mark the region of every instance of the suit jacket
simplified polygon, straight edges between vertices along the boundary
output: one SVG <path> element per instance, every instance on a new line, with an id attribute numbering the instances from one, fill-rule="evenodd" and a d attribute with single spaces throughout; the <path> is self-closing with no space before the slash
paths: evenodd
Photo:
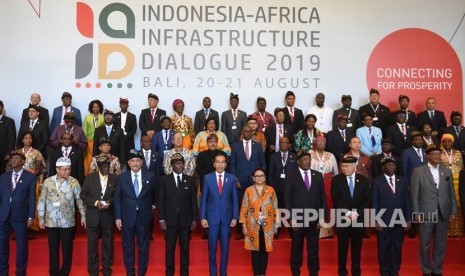
<path id="1" fill-rule="evenodd" d="M 50 135 L 50 131 L 48 126 L 44 121 L 38 120 L 35 124 L 33 130 L 32 128 L 32 132 L 34 136 L 35 144 L 35 148 L 40 151 L 44 158 L 45 159 L 47 159 L 46 148 Z M 25 121 L 27 122 L 22 123 L 18 133 L 18 139 L 16 144 L 18 149 L 23 147 L 23 143 L 19 139 L 19 137 L 22 137 L 23 133 L 29 130 L 30 125 L 30 121 Z"/>
<path id="2" fill-rule="evenodd" d="M 194 178 L 182 173 L 182 178 L 180 187 L 177 186 L 173 173 L 161 177 L 159 185 L 158 200 L 158 217 L 159 221 L 165 220 L 167 227 L 173 227 L 177 226 L 186 227 L 191 227 L 193 221 L 197 221 L 197 193 Z"/>
<path id="3" fill-rule="evenodd" d="M 460 132 L 458 136 L 457 133 L 454 127 L 453 125 L 449 126 L 444 129 L 444 133 L 448 133 L 454 136 L 454 148 L 460 151 L 461 151 L 465 150 L 465 127 L 461 126 L 460 127 Z"/>
<path id="4" fill-rule="evenodd" d="M 142 110 L 140 115 L 139 118 L 139 127 L 142 133 L 142 134 L 146 134 L 148 130 L 153 130 L 157 132 L 161 129 L 160 120 L 162 116 L 166 116 L 166 111 L 162 109 L 158 108 L 156 109 L 155 116 L 155 117 L 152 123 L 151 109 L 147 108 Z"/>
<path id="5" fill-rule="evenodd" d="M 402 170 L 407 181 L 410 183 L 412 174 L 414 169 L 418 167 L 427 163 L 427 159 L 425 151 L 425 149 L 421 148 L 422 155 L 423 157 L 423 162 L 414 148 L 415 147 L 411 147 L 404 150 L 401 155 L 401 160 Z"/>
<path id="6" fill-rule="evenodd" d="M 411 213 L 410 195 L 408 189 L 408 181 L 404 178 L 398 175 L 395 176 L 395 192 L 393 195 L 389 184 L 384 174 L 380 174 L 379 176 L 373 179 L 371 187 L 371 203 L 372 207 L 376 212 L 377 215 L 381 210 L 385 209 L 384 213 L 381 217 L 381 219 L 388 227 L 395 210 L 401 210 L 406 222 L 411 222 Z M 400 217 L 394 217 L 398 219 Z"/>
<path id="7" fill-rule="evenodd" d="M 381 160 L 386 156 L 383 152 L 373 157 L 372 162 L 372 179 L 376 178 L 378 175 L 382 175 L 383 173 L 381 165 Z M 397 164 L 396 169 L 396 175 L 399 175 L 404 176 L 403 174 L 402 167 L 403 169 L 402 164 L 400 156 L 395 154 L 391 152 L 391 156 L 389 156 L 395 160 Z"/>
<path id="8" fill-rule="evenodd" d="M 356 135 L 361 141 L 361 150 L 365 155 L 370 156 L 381 153 L 381 142 L 383 135 L 381 129 L 378 128 L 373 126 L 371 127 L 373 135 L 375 138 L 376 143 L 373 147 L 372 142 L 370 137 L 368 128 L 365 126 L 360 128 L 356 130 Z"/>
<path id="9" fill-rule="evenodd" d="M 14 191 L 12 191 L 12 177 L 13 171 L 6 172 L 0 176 L 0 222 L 4 223 L 9 221 L 14 222 L 25 223 L 30 218 L 34 218 L 36 200 L 35 195 L 36 182 L 35 175 L 34 175 L 24 170 L 19 178 Z"/>
<path id="10" fill-rule="evenodd" d="M 61 105 L 57 107 L 56 107 L 53 112 L 52 117 L 50 124 L 50 130 L 53 131 L 56 127 L 60 126 L 63 120 L 63 106 Z M 82 120 L 81 113 L 79 109 L 73 106 L 70 106 L 70 110 L 67 112 L 73 112 L 76 117 L 76 122 L 75 124 L 81 127 L 82 127 Z"/>
<path id="11" fill-rule="evenodd" d="M 1 119 L 0 120 L 0 137 L 2 137 L 2 141 L 0 144 L 0 162 L 2 159 L 3 161 L 5 156 L 10 154 L 15 148 L 16 138 L 16 129 L 14 120 L 10 118 L 3 115 Z M 5 166 L 3 166 L 4 170 Z"/>
<path id="12" fill-rule="evenodd" d="M 355 209 L 359 216 L 356 222 L 363 222 L 364 216 L 364 209 L 368 208 L 370 204 L 370 195 L 369 182 L 367 178 L 360 174 L 356 173 L 354 181 L 354 191 L 353 198 L 351 197 L 350 192 L 348 180 L 344 174 L 340 173 L 332 178 L 331 193 L 332 201 L 333 199 L 334 208 L 339 209 L 346 209 L 350 211 Z"/>
<path id="13" fill-rule="evenodd" d="M 285 181 L 290 173 L 298 168 L 297 159 L 296 154 L 289 151 L 287 151 L 287 157 L 286 162 L 283 167 L 282 151 L 273 153 L 270 157 L 270 160 L 268 166 L 268 184 L 274 188 L 277 194 L 284 194 Z M 284 172 L 286 178 L 281 178 L 281 176 Z M 283 206 L 279 206 L 280 208 Z"/>
<path id="14" fill-rule="evenodd" d="M 379 106 L 376 113 L 373 110 L 369 102 L 368 104 L 364 105 L 359 108 L 359 112 L 360 116 L 361 116 L 366 113 L 367 113 L 373 116 L 373 121 L 373 126 L 380 128 L 383 134 L 384 135 L 387 129 L 387 128 L 390 124 L 390 109 L 387 107 L 379 103 L 378 106 Z M 374 119 L 376 117 L 379 119 L 377 120 Z"/>
<path id="15" fill-rule="evenodd" d="M 138 173 L 139 183 L 142 187 L 139 196 L 136 197 L 134 186 L 131 175 L 131 170 L 124 172 L 117 178 L 114 199 L 114 209 L 115 219 L 121 219 L 123 227 L 134 227 L 138 218 L 139 218 L 143 225 L 150 225 L 153 220 L 153 216 L 152 205 L 155 205 L 155 201 L 154 194 L 156 182 L 155 181 L 155 176 L 152 172 L 140 171 Z"/>
<path id="16" fill-rule="evenodd" d="M 299 169 L 295 169 L 286 176 L 284 188 L 284 208 L 290 212 L 294 209 L 312 209 L 320 211 L 324 211 L 325 215 L 327 212 L 326 197 L 325 197 L 323 177 L 321 173 L 313 170 L 309 170 L 310 182 L 310 188 L 308 191 Z M 317 225 L 318 221 L 317 220 L 311 223 Z M 325 219 L 325 217 L 321 217 L 320 219 Z"/>
<path id="17" fill-rule="evenodd" d="M 76 125 L 73 128 L 72 132 L 73 136 L 73 143 L 82 151 L 86 151 L 88 142 L 85 134 L 82 128 Z M 49 139 L 49 146 L 54 149 L 61 147 L 61 137 L 65 132 L 66 134 L 66 127 L 65 125 L 61 125 L 56 128 L 53 131 Z"/>
<path id="18" fill-rule="evenodd" d="M 415 112 L 408 110 L 408 116 L 407 114 L 405 123 L 410 126 L 415 127 L 417 126 L 417 121 Z M 391 125 L 392 125 L 396 124 L 396 120 L 397 112 L 400 112 L 398 111 L 394 111 L 392 112 L 391 113 Z"/>
<path id="19" fill-rule="evenodd" d="M 462 212 L 463 215 L 465 212 L 465 171 L 463 168 L 460 172 L 459 177 L 459 195 Z"/>
<path id="20" fill-rule="evenodd" d="M 70 152 L 68 153 L 68 157 L 71 161 L 71 171 L 70 175 L 78 180 L 78 182 L 82 185 L 84 181 L 84 169 L 83 152 L 76 147 L 72 146 Z M 51 153 L 51 155 L 49 160 L 50 162 L 49 177 L 56 174 L 56 162 L 59 158 L 64 157 L 62 150 L 60 145 L 60 148 L 54 149 Z"/>
<path id="21" fill-rule="evenodd" d="M 130 149 L 134 149 L 135 148 L 134 137 L 135 133 L 136 135 L 137 127 L 137 121 L 136 117 L 133 113 L 127 112 L 127 116 L 126 121 L 124 126 L 121 126 L 121 112 L 119 112 L 115 114 L 115 119 L 114 124 L 117 126 L 122 128 L 126 133 L 124 140 L 125 140 L 126 150 L 127 150 L 126 154 L 128 154 Z"/>
<path id="22" fill-rule="evenodd" d="M 342 107 L 334 111 L 332 121 L 333 129 L 337 128 L 337 117 L 340 115 L 346 116 L 348 118 L 347 125 L 347 129 L 348 129 L 352 130 L 355 134 L 355 131 L 359 128 L 363 126 L 363 125 L 360 118 L 359 111 L 356 109 L 352 108 L 348 109 L 344 107 Z M 353 124 L 350 127 L 349 124 Z M 350 112 L 350 117 L 349 115 Z"/>
<path id="23" fill-rule="evenodd" d="M 219 193 L 218 185 L 216 177 L 216 172 L 212 172 L 204 177 L 200 209 L 200 219 L 206 219 L 209 225 L 230 225 L 233 218 L 234 219 L 238 220 L 239 216 L 239 212 L 238 199 L 236 185 L 236 178 L 234 175 L 224 172 L 223 187 L 221 195 Z"/>
<path id="24" fill-rule="evenodd" d="M 426 111 L 423 111 L 418 114 L 417 123 L 417 127 L 421 130 L 424 124 L 428 124 L 432 127 L 432 131 L 437 131 L 438 133 L 439 138 L 442 134 L 447 125 L 447 123 L 445 117 L 444 112 L 436 110 L 434 110 L 434 117 L 431 121 L 430 116 L 428 110 L 424 110 Z"/>
<path id="25" fill-rule="evenodd" d="M 243 126 L 247 124 L 247 115 L 244 111 L 237 109 L 237 119 L 235 125 L 234 122 L 233 115 L 231 109 L 228 110 L 223 112 L 221 118 L 221 130 L 226 136 L 230 145 L 234 143 L 239 141 L 239 139 L 241 132 Z"/>
<path id="26" fill-rule="evenodd" d="M 145 158 L 145 156 L 142 149 L 140 151 L 143 156 L 144 154 L 144 157 L 142 169 L 144 170 L 148 170 L 154 173 L 155 175 L 155 179 L 158 183 L 159 177 L 163 175 L 163 159 L 160 153 L 155 151 L 151 150 L 150 158 L 150 162 L 148 168 Z"/>
<path id="27" fill-rule="evenodd" d="M 295 120 L 291 121 L 289 110 L 287 106 L 283 108 L 283 109 L 285 116 L 284 124 L 294 126 L 292 127 L 294 135 L 295 133 L 296 135 L 298 131 L 304 129 L 305 125 L 304 118 L 302 110 L 295 107 L 294 108 L 294 119 Z"/>
<path id="28" fill-rule="evenodd" d="M 385 137 L 391 140 L 393 144 L 393 148 L 392 150 L 396 155 L 400 155 L 404 149 L 405 149 L 412 146 L 411 142 L 412 142 L 411 134 L 416 128 L 412 126 L 405 124 L 404 127 L 406 131 L 406 133 L 405 140 L 403 134 L 397 123 L 394 124 L 388 127 Z"/>
<path id="29" fill-rule="evenodd" d="M 276 145 L 276 124 L 273 124 L 265 130 L 266 148 L 266 153 L 269 154 L 270 152 L 270 146 L 272 145 Z M 294 132 L 292 127 L 293 126 L 285 123 L 283 125 L 283 137 L 287 137 L 289 139 L 290 145 L 294 145 Z"/>
<path id="30" fill-rule="evenodd" d="M 206 119 L 204 109 L 200 109 L 202 110 L 197 111 L 195 115 L 194 124 L 194 130 L 196 135 L 200 132 L 205 130 L 204 128 Z M 220 129 L 219 119 L 219 115 L 217 111 L 210 108 L 208 117 L 211 117 L 215 119 L 216 127 L 218 129 Z"/>
<path id="31" fill-rule="evenodd" d="M 48 125 L 50 121 L 48 109 L 42 106 L 39 106 L 39 119 L 45 121 L 47 124 Z M 23 109 L 20 123 L 22 123 L 25 121 L 29 121 L 29 117 L 28 113 L 29 109 L 28 107 L 24 109 Z"/>
<path id="32" fill-rule="evenodd" d="M 232 146 L 230 162 L 231 164 L 231 173 L 236 176 L 243 189 L 244 189 L 251 185 L 253 182 L 251 177 L 255 169 L 260 168 L 266 170 L 266 165 L 263 152 L 260 144 L 251 140 L 248 140 L 252 143 L 250 156 L 249 160 L 247 160 L 244 149 L 244 140 L 236 143 Z"/>
<path id="33" fill-rule="evenodd" d="M 98 142 L 100 137 L 103 137 L 109 138 L 110 141 L 111 148 L 110 153 L 115 156 L 119 158 L 121 164 L 126 164 L 126 159 L 124 139 L 124 134 L 122 129 L 113 124 L 111 131 L 110 136 L 108 137 L 107 132 L 106 125 L 104 125 L 95 129 L 94 136 L 93 152 L 93 156 L 99 155 L 99 147 Z"/>
<path id="34" fill-rule="evenodd" d="M 152 137 L 152 151 L 155 151 L 160 153 L 163 158 L 166 150 L 170 150 L 174 147 L 172 141 L 173 143 L 174 130 L 170 128 L 168 135 L 167 143 L 165 145 L 164 139 L 165 139 L 164 135 L 164 131 L 165 130 L 161 129 Z"/>
<path id="35" fill-rule="evenodd" d="M 96 227 L 100 224 L 104 227 L 110 227 L 114 225 L 115 221 L 113 206 L 113 200 L 116 186 L 116 182 L 117 176 L 113 174 L 109 174 L 108 177 L 106 189 L 104 194 L 102 196 L 102 190 L 99 173 L 95 172 L 96 173 L 90 173 L 86 178 L 82 186 L 80 197 L 86 207 L 86 223 L 88 227 Z M 101 200 L 110 202 L 109 209 L 101 211 L 95 205 L 96 202 Z"/>
<path id="36" fill-rule="evenodd" d="M 345 131 L 346 138 L 345 143 L 338 127 L 326 133 L 326 146 L 325 150 L 332 153 L 335 157 L 338 163 L 343 154 L 349 151 L 349 143 L 351 139 L 355 136 L 354 131 L 346 128 L 346 133 Z"/>
<path id="37" fill-rule="evenodd" d="M 412 210 L 413 214 L 422 213 L 425 220 L 429 220 L 435 217 L 435 215 L 447 221 L 449 221 L 450 216 L 457 214 L 457 208 L 452 180 L 453 179 L 451 170 L 445 166 L 439 165 L 439 186 L 437 189 L 433 177 L 427 163 L 415 169 L 413 173 L 410 185 L 411 185 L 411 196 Z"/>

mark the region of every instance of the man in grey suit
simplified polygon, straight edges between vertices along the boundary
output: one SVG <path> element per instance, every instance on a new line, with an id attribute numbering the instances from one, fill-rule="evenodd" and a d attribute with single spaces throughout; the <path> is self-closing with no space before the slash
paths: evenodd
<path id="1" fill-rule="evenodd" d="M 441 161 L 441 150 L 435 146 L 426 149 L 428 163 L 416 168 L 413 172 L 411 180 L 411 194 L 412 212 L 414 216 L 414 220 L 419 223 L 420 245 L 420 266 L 424 275 L 429 275 L 433 276 L 442 275 L 443 263 L 445 255 L 446 249 L 447 229 L 449 221 L 454 219 L 457 212 L 457 209 L 453 187 L 451 170 L 445 166 L 439 165 Z M 434 240 L 431 259 L 431 242 Z"/>
<path id="2" fill-rule="evenodd" d="M 223 112 L 221 118 L 221 130 L 226 136 L 230 145 L 231 145 L 239 141 L 240 134 L 243 126 L 247 124 L 247 115 L 244 111 L 237 109 L 239 103 L 239 99 L 238 94 L 230 93 L 230 101 L 231 109 Z"/>

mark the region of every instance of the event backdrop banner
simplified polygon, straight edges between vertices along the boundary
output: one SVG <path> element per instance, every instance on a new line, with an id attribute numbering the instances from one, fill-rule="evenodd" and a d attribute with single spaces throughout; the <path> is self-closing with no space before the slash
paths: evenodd
<path id="1" fill-rule="evenodd" d="M 119 1 L 99 0 L 47 0 L 3 0 L 0 4 L 0 20 L 2 27 L 2 43 L 0 47 L 0 99 L 4 101 L 7 114 L 18 122 L 21 110 L 27 105 L 30 94 L 35 91 L 42 95 L 43 103 L 49 110 L 61 104 L 60 95 L 64 90 L 73 94 L 73 103 L 85 113 L 89 100 L 100 99 L 107 108 L 118 111 L 118 97 L 129 98 L 130 111 L 139 115 L 141 109 L 147 106 L 147 93 L 156 93 L 160 98 L 160 107 L 172 114 L 171 102 L 179 97 L 186 102 L 186 113 L 191 116 L 200 108 L 202 97 L 209 95 L 212 99 L 212 107 L 219 111 L 227 110 L 230 91 L 240 95 L 240 108 L 248 113 L 255 111 L 256 98 L 263 95 L 268 101 L 268 110 L 284 105 L 284 93 L 291 89 L 297 96 L 296 106 L 305 111 L 314 104 L 315 93 L 320 92 L 326 93 L 326 104 L 333 108 L 339 108 L 341 94 L 351 94 L 355 109 L 368 102 L 368 92 L 370 88 L 380 89 L 382 103 L 396 110 L 398 95 L 409 95 L 412 109 L 418 111 L 425 109 L 425 99 L 431 96 L 437 98 L 437 108 L 446 112 L 447 118 L 452 110 L 463 111 L 463 78 L 461 61 L 465 56 L 465 0 L 434 0 L 388 1 L 356 0 L 297 0 L 293 1 L 275 0 L 198 1 L 158 0 Z"/>

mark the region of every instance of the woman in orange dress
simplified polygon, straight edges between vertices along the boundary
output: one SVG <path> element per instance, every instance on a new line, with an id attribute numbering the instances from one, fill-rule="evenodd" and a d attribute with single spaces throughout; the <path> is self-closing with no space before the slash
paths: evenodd
<path id="1" fill-rule="evenodd" d="M 181 99 L 177 99 L 173 101 L 173 109 L 175 110 L 175 114 L 171 117 L 172 127 L 175 132 L 180 132 L 183 137 L 183 148 L 192 149 L 195 137 L 195 134 L 193 124 L 193 120 L 182 112 L 184 112 L 184 103 Z"/>

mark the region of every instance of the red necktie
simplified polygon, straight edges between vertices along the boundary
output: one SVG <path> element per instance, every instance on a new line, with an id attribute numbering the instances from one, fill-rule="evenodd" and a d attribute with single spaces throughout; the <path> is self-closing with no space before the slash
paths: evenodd
<path id="1" fill-rule="evenodd" d="M 389 178 L 389 183 L 392 194 L 395 194 L 395 186 L 393 182 L 392 177 Z"/>
<path id="2" fill-rule="evenodd" d="M 222 178 L 222 175 L 218 175 L 218 186 L 220 196 L 222 193 L 223 185 L 222 180 L 221 176 Z"/>
<path id="3" fill-rule="evenodd" d="M 294 112 L 293 107 L 290 107 L 290 117 L 292 123 L 294 119 Z"/>

